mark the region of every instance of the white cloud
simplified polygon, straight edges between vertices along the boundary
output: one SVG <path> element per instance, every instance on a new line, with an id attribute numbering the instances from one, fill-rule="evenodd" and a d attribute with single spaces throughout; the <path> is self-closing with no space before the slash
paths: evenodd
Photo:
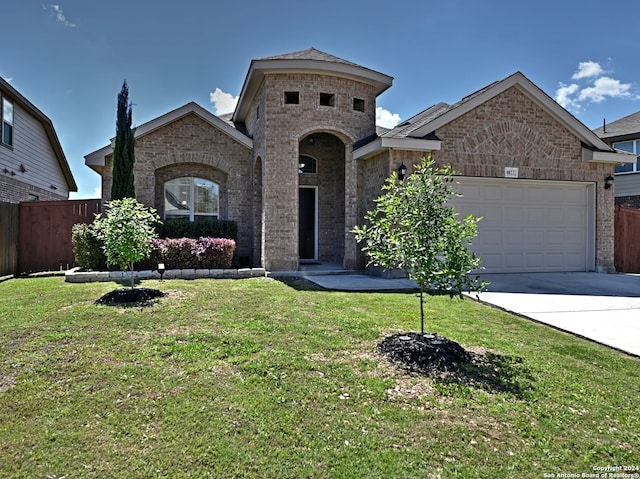
<path id="1" fill-rule="evenodd" d="M 623 98 L 631 96 L 630 90 L 632 85 L 629 83 L 622 83 L 618 80 L 608 77 L 603 76 L 595 80 L 593 87 L 584 88 L 580 92 L 578 99 L 581 100 L 588 100 L 597 103 L 604 101 L 606 97 L 617 98 Z"/>
<path id="2" fill-rule="evenodd" d="M 385 109 L 381 107 L 376 107 L 376 125 L 391 129 L 395 127 L 400 121 L 400 116 Z"/>
<path id="3" fill-rule="evenodd" d="M 604 73 L 602 68 L 599 63 L 591 61 L 585 62 L 579 62 L 579 67 L 577 72 L 573 74 L 572 79 L 577 80 L 598 76 Z"/>
<path id="4" fill-rule="evenodd" d="M 572 77 L 573 82 L 569 85 L 559 81 L 559 86 L 555 93 L 555 99 L 560 105 L 568 110 L 576 112 L 582 109 L 585 103 L 601 103 L 611 98 L 640 100 L 640 96 L 632 94 L 633 83 L 623 83 L 619 80 L 605 75 L 605 71 L 598 62 L 588 61 L 586 62 L 580 62 L 577 70 Z"/>
<path id="5" fill-rule="evenodd" d="M 216 88 L 215 91 L 210 93 L 210 101 L 216 110 L 215 113 L 217 115 L 221 115 L 233 112 L 235 110 L 237 103 L 239 99 L 239 96 L 233 96 L 232 94 L 224 92 L 219 88 Z"/>
<path id="6" fill-rule="evenodd" d="M 71 28 L 76 27 L 76 24 L 69 22 L 65 16 L 62 9 L 59 5 L 53 4 L 49 4 L 49 6 L 54 13 L 56 14 L 56 18 L 58 22 L 63 24 L 66 28 L 67 27 Z M 42 7 L 45 8 L 46 11 L 46 7 Z"/>
<path id="7" fill-rule="evenodd" d="M 571 97 L 579 88 L 578 84 L 573 84 L 567 85 L 561 82 L 559 87 L 556 91 L 556 100 L 559 104 L 565 108 L 569 108 L 573 106 L 574 102 Z"/>

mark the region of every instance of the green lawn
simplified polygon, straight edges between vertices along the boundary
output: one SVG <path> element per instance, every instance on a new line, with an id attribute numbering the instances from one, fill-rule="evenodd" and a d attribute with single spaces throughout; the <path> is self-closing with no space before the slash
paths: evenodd
<path id="1" fill-rule="evenodd" d="M 58 277 L 11 280 L 0 284 L 0 477 L 18 478 L 312 478 L 542 478 L 546 474 L 586 474 L 606 465 L 640 466 L 640 361 L 622 354 L 474 302 L 440 297 L 427 299 L 427 328 L 479 353 L 490 352 L 503 360 L 494 364 L 514 388 L 504 390 L 447 379 L 433 379 L 406 374 L 377 355 L 375 346 L 388 334 L 419 329 L 419 301 L 414 293 L 349 293 L 317 291 L 266 279 L 144 282 L 142 286 L 164 290 L 168 294 L 152 307 L 120 308 L 93 304 L 100 296 L 118 286 L 114 283 L 68 284 Z"/>

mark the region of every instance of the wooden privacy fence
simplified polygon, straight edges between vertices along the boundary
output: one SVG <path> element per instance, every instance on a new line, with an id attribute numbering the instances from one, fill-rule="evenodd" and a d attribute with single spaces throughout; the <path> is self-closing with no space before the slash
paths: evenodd
<path id="1" fill-rule="evenodd" d="M 20 203 L 18 266 L 18 273 L 65 270 L 74 266 L 74 259 L 72 239 L 72 225 L 79 223 L 91 223 L 96 215 L 101 212 L 101 203 L 99 199 L 91 200 L 41 201 Z"/>
<path id="2" fill-rule="evenodd" d="M 18 243 L 19 239 L 18 235 L 19 225 L 19 204 L 15 204 L 0 202 L 0 277 L 16 274 L 18 267 Z"/>
<path id="3" fill-rule="evenodd" d="M 615 232 L 614 259 L 616 270 L 621 272 L 630 273 L 640 273 L 640 210 L 626 207 L 618 206 L 615 211 Z"/>

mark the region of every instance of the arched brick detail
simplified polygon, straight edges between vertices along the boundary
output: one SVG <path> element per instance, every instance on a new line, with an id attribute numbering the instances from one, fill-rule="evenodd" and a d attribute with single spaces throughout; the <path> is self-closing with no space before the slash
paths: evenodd
<path id="1" fill-rule="evenodd" d="M 156 157 L 152 162 L 154 170 L 157 170 L 172 165 L 176 165 L 185 163 L 200 164 L 212 167 L 228 174 L 231 169 L 231 164 L 226 158 L 219 154 L 206 152 L 188 151 L 184 151 L 174 154 L 160 157 Z"/>
<path id="2" fill-rule="evenodd" d="M 459 142 L 460 152 L 490 155 L 504 155 L 505 153 L 522 158 L 550 159 L 560 157 L 555 145 L 551 144 L 535 130 L 523 123 L 510 119 L 491 124 L 466 137 Z"/>

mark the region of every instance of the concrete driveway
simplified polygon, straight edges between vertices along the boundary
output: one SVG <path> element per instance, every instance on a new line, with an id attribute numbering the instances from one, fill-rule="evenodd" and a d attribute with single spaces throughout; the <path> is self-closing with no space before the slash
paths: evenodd
<path id="1" fill-rule="evenodd" d="M 528 273 L 526 274 L 490 274 L 482 275 L 483 279 L 490 282 L 487 292 L 480 294 L 480 300 L 485 302 L 543 323 L 612 347 L 636 356 L 640 356 L 640 275 L 584 273 Z"/>

